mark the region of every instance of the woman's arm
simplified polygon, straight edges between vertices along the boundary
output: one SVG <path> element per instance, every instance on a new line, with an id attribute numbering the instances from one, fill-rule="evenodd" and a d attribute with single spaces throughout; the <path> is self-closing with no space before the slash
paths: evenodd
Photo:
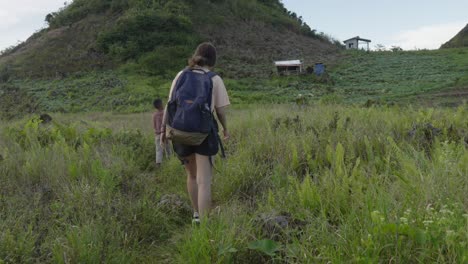
<path id="1" fill-rule="evenodd" d="M 220 107 L 216 108 L 216 112 L 218 119 L 220 122 L 223 128 L 223 133 L 225 141 L 226 140 L 230 138 L 230 134 L 228 130 L 227 123 L 226 113 L 227 111 L 227 106 L 223 107 Z"/>

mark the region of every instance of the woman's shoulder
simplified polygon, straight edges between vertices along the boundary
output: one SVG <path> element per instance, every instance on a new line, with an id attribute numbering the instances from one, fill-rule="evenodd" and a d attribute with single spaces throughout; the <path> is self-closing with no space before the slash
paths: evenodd
<path id="1" fill-rule="evenodd" d="M 224 85 L 224 82 L 221 76 L 217 74 L 213 76 L 212 79 L 213 82 L 216 86 L 216 84 L 220 84 Z"/>
<path id="2" fill-rule="evenodd" d="M 226 90 L 226 87 L 223 80 L 221 76 L 217 75 L 216 75 L 212 77 L 213 88 L 215 91 L 222 90 Z"/>
<path id="3" fill-rule="evenodd" d="M 214 80 L 212 81 L 219 81 L 223 82 L 223 80 L 221 76 L 216 72 L 213 71 L 212 73 L 213 75 L 212 79 Z"/>

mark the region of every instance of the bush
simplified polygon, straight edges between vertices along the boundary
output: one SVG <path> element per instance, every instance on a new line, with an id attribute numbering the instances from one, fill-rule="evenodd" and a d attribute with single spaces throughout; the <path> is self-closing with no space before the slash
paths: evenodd
<path id="1" fill-rule="evenodd" d="M 174 71 L 182 69 L 187 63 L 189 56 L 192 51 L 192 47 L 182 46 L 172 46 L 174 47 L 159 46 L 152 52 L 148 53 L 144 55 L 140 58 L 139 62 L 144 72 L 155 75 L 163 75 L 168 74 L 171 78 L 173 74 L 174 76 Z"/>
<path id="2" fill-rule="evenodd" d="M 102 12 L 112 7 L 118 10 L 125 6 L 122 2 L 122 0 L 95 0 L 91 1 L 85 0 L 74 0 L 71 4 L 62 8 L 58 12 L 54 12 L 47 15 L 45 20 L 49 23 L 50 27 L 55 28 L 72 24 L 91 14 L 94 14 Z"/>
<path id="3" fill-rule="evenodd" d="M 148 10 L 144 11 L 135 11 L 120 20 L 116 26 L 110 30 L 101 34 L 98 38 L 98 47 L 104 52 L 121 61 L 136 60 L 140 60 L 145 72 L 161 74 L 181 67 L 185 63 L 180 63 L 189 55 L 191 50 L 199 40 L 194 31 L 192 23 L 190 19 L 182 15 L 177 15 L 160 11 Z"/>
<path id="4" fill-rule="evenodd" d="M 39 108 L 38 104 L 33 96 L 32 96 L 20 88 L 10 84 L 0 84 L 0 119 L 10 119 L 21 116 L 25 114 L 36 112 Z"/>

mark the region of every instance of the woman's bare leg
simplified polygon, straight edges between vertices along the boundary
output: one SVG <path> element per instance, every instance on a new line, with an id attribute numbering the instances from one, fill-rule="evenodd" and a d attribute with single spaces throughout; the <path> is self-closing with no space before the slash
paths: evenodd
<path id="1" fill-rule="evenodd" d="M 196 163 L 196 171 L 198 187 L 198 204 L 199 212 L 201 217 L 207 217 L 210 211 L 211 207 L 211 189 L 212 171 L 212 167 L 209 158 L 211 157 L 197 154 L 195 155 Z"/>
<path id="2" fill-rule="evenodd" d="M 185 169 L 187 173 L 187 189 L 191 200 L 192 206 L 193 207 L 195 212 L 199 212 L 198 201 L 198 195 L 197 174 L 197 165 L 195 157 L 195 153 L 185 158 L 186 162 L 184 165 Z"/>

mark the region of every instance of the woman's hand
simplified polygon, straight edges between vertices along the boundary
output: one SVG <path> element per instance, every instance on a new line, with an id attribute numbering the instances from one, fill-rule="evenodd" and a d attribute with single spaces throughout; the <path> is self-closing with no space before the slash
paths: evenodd
<path id="1" fill-rule="evenodd" d="M 224 140 L 226 141 L 230 139 L 230 134 L 228 130 L 223 130 Z"/>

